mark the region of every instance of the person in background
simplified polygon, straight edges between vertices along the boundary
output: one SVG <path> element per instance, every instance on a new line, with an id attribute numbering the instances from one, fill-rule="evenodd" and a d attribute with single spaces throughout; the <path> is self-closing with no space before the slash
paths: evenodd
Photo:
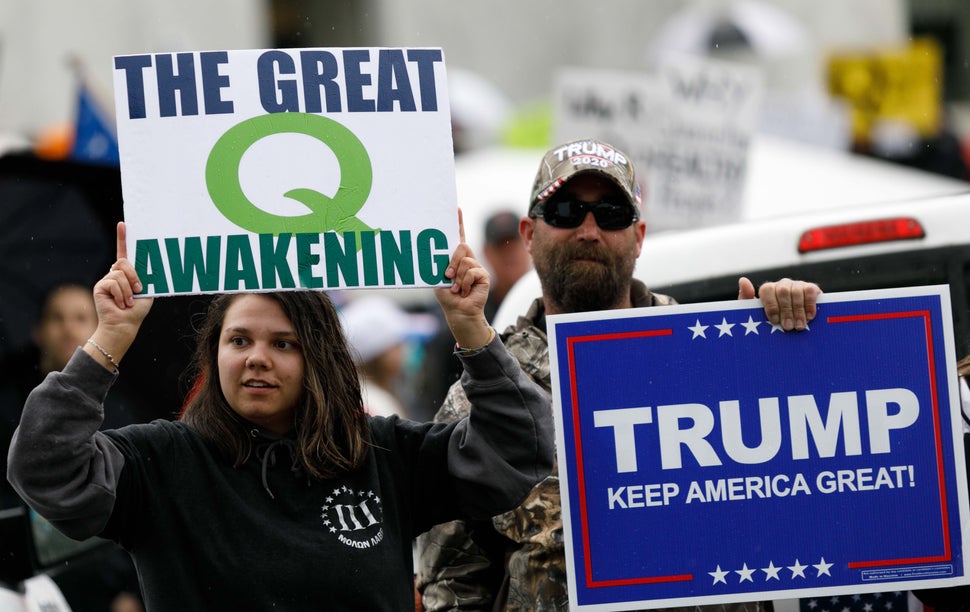
<path id="1" fill-rule="evenodd" d="M 342 323 L 359 373 L 364 409 L 369 414 L 377 416 L 405 415 L 404 404 L 400 398 L 408 325 L 408 314 L 388 297 L 381 295 L 368 295 L 350 301 L 340 312 Z"/>
<path id="2" fill-rule="evenodd" d="M 552 148 L 541 160 L 526 215 L 519 220 L 519 231 L 541 282 L 542 294 L 517 322 L 500 335 L 525 372 L 549 394 L 552 386 L 545 321 L 546 315 L 674 304 L 673 298 L 652 292 L 632 275 L 647 229 L 640 217 L 640 188 L 628 156 L 605 142 L 581 139 Z M 536 486 L 520 507 L 482 522 L 456 521 L 435 527 L 419 538 L 419 562 L 417 582 L 425 610 L 564 610 L 569 607 L 557 469 Z M 815 315 L 815 301 L 821 291 L 815 284 L 784 279 L 760 286 L 759 292 L 768 320 L 787 331 L 802 330 Z M 468 402 L 461 388 L 453 385 L 434 421 L 449 423 L 468 415 Z M 764 611 L 766 604 L 754 603 L 713 607 L 717 610 Z M 748 279 L 740 278 L 739 299 L 755 298 L 755 288 Z"/>
<path id="3" fill-rule="evenodd" d="M 519 234 L 519 216 L 510 210 L 502 210 L 491 215 L 487 220 L 484 227 L 483 257 L 492 274 L 493 281 L 485 311 L 489 322 L 493 319 L 502 301 L 515 283 L 527 272 L 531 269 L 531 258 Z"/>
<path id="4" fill-rule="evenodd" d="M 30 391 L 50 372 L 62 369 L 74 351 L 93 331 L 97 324 L 97 316 L 89 289 L 79 284 L 65 283 L 54 287 L 46 293 L 40 303 L 31 335 L 33 342 L 29 347 L 5 359 L 2 365 L 4 373 L 4 383 L 0 389 L 0 452 L 0 462 L 6 467 L 6 452 L 10 439 L 19 420 L 23 405 Z M 21 502 L 5 481 L 0 487 L 0 501 L 4 508 Z"/>
<path id="5" fill-rule="evenodd" d="M 55 286 L 47 292 L 41 302 L 32 334 L 33 345 L 4 363 L 5 383 L 0 391 L 0 465 L 6 474 L 9 445 L 28 395 L 49 373 L 62 371 L 75 351 L 96 330 L 98 319 L 90 289 L 78 283 L 67 282 Z M 116 546 L 109 546 L 83 559 L 77 559 L 64 571 L 57 572 L 54 579 L 74 612 L 117 610 L 142 610 L 142 606 L 134 567 L 128 554 Z M 120 390 L 105 407 L 105 426 L 112 427 L 133 423 L 138 418 L 129 395 Z M 23 505 L 21 499 L 4 477 L 0 487 L 0 508 L 4 509 Z"/>
<path id="6" fill-rule="evenodd" d="M 39 371 L 41 378 L 50 372 L 61 370 L 73 354 L 74 350 L 92 333 L 97 324 L 97 315 L 89 289 L 81 285 L 69 283 L 57 286 L 44 299 L 40 318 L 33 331 L 32 337 L 40 351 L 39 362 Z"/>
<path id="7" fill-rule="evenodd" d="M 489 216 L 484 226 L 483 241 L 483 257 L 492 277 L 492 283 L 485 309 L 486 319 L 492 321 L 502 301 L 515 282 L 531 268 L 531 257 L 525 248 L 518 231 L 519 217 L 511 210 L 501 210 Z M 453 354 L 454 347 L 450 332 L 438 316 L 438 331 L 425 342 L 422 364 L 413 384 L 416 408 L 423 411 L 432 406 L 432 411 L 416 416 L 422 420 L 430 420 L 441 405 L 450 387 L 460 378 L 462 370 L 460 362 Z"/>
<path id="8" fill-rule="evenodd" d="M 125 223 L 117 224 L 117 260 L 93 289 L 99 325 L 60 372 L 51 373 L 30 395 L 11 445 L 7 477 L 24 500 L 64 534 L 79 540 L 97 535 L 121 544 L 134 557 L 147 610 L 404 610 L 414 606 L 413 538 L 442 520 L 483 518 L 516 506 L 551 470 L 554 457 L 549 399 L 523 373 L 483 316 L 490 278 L 464 241 L 459 212 L 460 241 L 444 274 L 453 284 L 435 290 L 464 364 L 463 384 L 474 417 L 447 425 L 370 417 L 363 412 L 358 377 L 336 311 L 325 292 L 231 293 L 212 300 L 199 334 L 194 366 L 200 386 L 178 421 L 158 420 L 101 432 L 102 404 L 154 301 L 135 297 L 143 288 L 127 252 Z"/>

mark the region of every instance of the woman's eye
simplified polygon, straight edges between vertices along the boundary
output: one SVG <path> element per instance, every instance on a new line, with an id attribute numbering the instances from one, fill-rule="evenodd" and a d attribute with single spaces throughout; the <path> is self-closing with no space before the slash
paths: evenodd
<path id="1" fill-rule="evenodd" d="M 230 341 L 233 345 L 238 346 L 243 346 L 246 344 L 246 340 L 244 338 L 238 337 L 233 337 Z"/>
<path id="2" fill-rule="evenodd" d="M 293 349 L 297 348 L 297 344 L 293 342 L 284 340 L 281 340 L 276 342 L 277 348 L 282 350 Z"/>

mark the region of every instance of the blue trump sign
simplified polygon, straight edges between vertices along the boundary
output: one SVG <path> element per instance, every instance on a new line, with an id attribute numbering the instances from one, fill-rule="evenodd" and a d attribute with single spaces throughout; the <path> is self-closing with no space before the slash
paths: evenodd
<path id="1" fill-rule="evenodd" d="M 738 602 L 948 586 L 970 582 L 966 553 L 970 521 L 949 299 L 946 286 L 823 295 L 808 331 L 786 333 L 768 323 L 757 300 L 552 316 L 548 320 L 570 600 L 576 609 L 621 610 L 664 606 Z"/>

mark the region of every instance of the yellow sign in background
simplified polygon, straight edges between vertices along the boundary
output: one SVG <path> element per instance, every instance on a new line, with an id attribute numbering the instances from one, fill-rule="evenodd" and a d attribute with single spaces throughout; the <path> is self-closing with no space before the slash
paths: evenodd
<path id="1" fill-rule="evenodd" d="M 911 125 L 922 138 L 930 137 L 938 134 L 942 119 L 942 52 L 936 41 L 928 38 L 913 39 L 908 47 L 893 49 L 883 49 L 871 52 L 843 53 L 831 56 L 828 63 L 828 87 L 831 95 L 844 99 L 849 103 L 852 121 L 853 139 L 856 143 L 868 141 L 871 127 L 882 119 L 901 122 Z"/>

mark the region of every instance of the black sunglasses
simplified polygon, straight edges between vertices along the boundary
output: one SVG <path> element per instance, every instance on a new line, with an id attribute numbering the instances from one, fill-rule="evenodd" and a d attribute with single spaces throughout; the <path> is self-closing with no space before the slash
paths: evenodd
<path id="1" fill-rule="evenodd" d="M 638 220 L 639 216 L 635 207 L 625 202 L 620 203 L 603 200 L 596 202 L 585 202 L 568 198 L 537 203 L 530 212 L 530 216 L 534 218 L 541 215 L 545 222 L 554 227 L 568 229 L 579 227 L 583 222 L 588 212 L 592 212 L 597 224 L 601 229 L 610 231 L 626 229 Z"/>

